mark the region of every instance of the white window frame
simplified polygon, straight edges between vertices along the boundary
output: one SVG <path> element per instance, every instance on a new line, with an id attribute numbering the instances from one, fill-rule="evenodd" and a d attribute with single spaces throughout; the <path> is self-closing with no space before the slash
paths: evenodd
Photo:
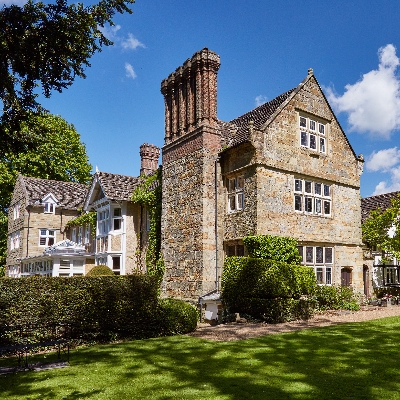
<path id="1" fill-rule="evenodd" d="M 123 228 L 123 222 L 122 207 L 118 206 L 112 208 L 112 230 L 115 231 L 121 231 Z M 117 226 L 119 223 L 119 227 L 116 228 L 116 224 Z M 119 209 L 119 213 L 118 211 Z"/>
<path id="2" fill-rule="evenodd" d="M 20 218 L 20 202 L 16 203 L 13 207 L 13 219 L 15 220 L 19 218 Z"/>
<path id="3" fill-rule="evenodd" d="M 244 208 L 245 199 L 244 194 L 244 181 L 245 183 L 244 175 L 240 175 L 235 177 L 227 179 L 227 189 L 228 194 L 227 198 L 228 208 L 228 212 L 231 213 L 242 211 Z"/>
<path id="4" fill-rule="evenodd" d="M 90 224 L 88 224 L 87 226 L 86 224 L 85 231 L 85 236 L 84 243 L 86 244 L 90 243 Z"/>
<path id="5" fill-rule="evenodd" d="M 73 228 L 72 229 L 71 236 L 71 240 L 75 243 L 77 242 L 76 227 L 75 227 Z"/>
<path id="6" fill-rule="evenodd" d="M 327 128 L 327 124 L 323 122 L 319 121 L 315 118 L 311 117 L 307 117 L 303 115 L 299 115 L 299 141 L 300 147 L 305 148 L 318 153 L 326 154 L 327 150 L 327 134 L 326 136 Z"/>
<path id="7" fill-rule="evenodd" d="M 332 216 L 332 185 L 314 181 L 309 179 L 303 179 L 294 177 L 294 209 L 296 213 L 302 213 L 302 214 L 319 216 L 330 217 Z"/>
<path id="8" fill-rule="evenodd" d="M 44 229 L 39 229 L 39 247 L 48 247 L 56 243 L 56 230 L 54 229 L 48 229 L 42 228 Z M 41 244 L 41 239 L 45 239 L 45 244 Z M 50 244 L 48 243 L 52 241 L 53 243 Z M 53 241 L 51 240 L 52 238 L 53 240 Z M 53 234 L 50 233 L 52 232 Z"/>
<path id="9" fill-rule="evenodd" d="M 110 228 L 110 208 L 111 207 L 107 206 L 105 207 L 101 207 L 103 208 L 97 210 L 97 236 L 101 236 L 108 235 Z"/>
<path id="10" fill-rule="evenodd" d="M 77 231 L 77 244 L 80 244 L 81 245 L 83 241 L 83 231 L 82 233 L 83 228 L 82 226 L 78 226 Z"/>
<path id="11" fill-rule="evenodd" d="M 11 250 L 18 249 L 20 246 L 20 231 L 16 231 L 16 232 L 11 233 L 10 238 L 10 248 Z"/>
<path id="12" fill-rule="evenodd" d="M 332 277 L 333 279 L 334 253 L 334 247 L 330 246 L 299 245 L 298 248 L 299 253 L 302 258 L 301 264 L 307 266 L 312 267 L 314 271 L 316 279 L 318 285 L 324 285 L 329 286 L 333 284 Z M 321 252 L 322 252 L 321 258 L 316 256 Z"/>
<path id="13" fill-rule="evenodd" d="M 59 263 L 58 274 L 59 277 L 82 276 L 84 275 L 84 270 L 85 262 L 83 258 L 63 258 L 65 259 L 60 259 Z"/>

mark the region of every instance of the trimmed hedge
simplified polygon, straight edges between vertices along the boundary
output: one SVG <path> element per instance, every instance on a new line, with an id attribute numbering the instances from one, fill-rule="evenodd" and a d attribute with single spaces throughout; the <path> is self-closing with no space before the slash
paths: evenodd
<path id="1" fill-rule="evenodd" d="M 86 277 L 101 276 L 114 276 L 114 274 L 113 272 L 108 266 L 104 265 L 98 265 L 94 267 L 86 274 Z"/>
<path id="2" fill-rule="evenodd" d="M 72 322 L 77 327 L 76 334 L 82 338 L 92 337 L 96 340 L 124 337 L 142 338 L 158 336 L 160 332 L 159 325 L 150 322 L 156 318 L 158 307 L 158 283 L 155 277 L 143 275 L 129 275 L 130 276 L 74 277 L 70 278 L 48 277 L 34 277 L 15 279 L 0 279 L 0 324 L 14 325 L 31 323 L 36 324 L 67 321 Z"/>
<path id="3" fill-rule="evenodd" d="M 222 297 L 226 306 L 230 312 L 245 313 L 257 318 L 263 319 L 269 322 L 279 322 L 294 319 L 311 317 L 314 305 L 314 301 L 307 299 L 299 299 L 303 296 L 309 296 L 313 294 L 316 288 L 315 277 L 313 269 L 307 267 L 283 263 L 277 261 L 246 257 L 226 257 L 222 277 Z"/>
<path id="4" fill-rule="evenodd" d="M 256 236 L 248 236 L 242 239 L 248 251 L 249 256 L 253 258 L 269 259 L 286 263 L 293 264 L 299 263 L 301 260 L 297 246 L 299 244 L 295 238 L 267 235 L 258 235 Z"/>
<path id="5" fill-rule="evenodd" d="M 166 336 L 189 333 L 196 329 L 198 320 L 198 312 L 197 308 L 182 300 L 171 298 L 161 299 L 160 298 L 158 312 L 158 323 L 161 336 Z"/>

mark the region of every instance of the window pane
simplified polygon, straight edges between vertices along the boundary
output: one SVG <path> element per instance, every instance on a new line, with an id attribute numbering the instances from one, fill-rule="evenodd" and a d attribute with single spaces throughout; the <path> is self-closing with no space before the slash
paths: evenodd
<path id="1" fill-rule="evenodd" d="M 40 230 L 40 235 L 42 236 L 46 236 L 47 232 L 47 230 L 42 230 L 44 229 Z"/>
<path id="2" fill-rule="evenodd" d="M 302 192 L 302 180 L 298 179 L 295 179 L 295 191 L 298 192 Z"/>
<path id="3" fill-rule="evenodd" d="M 325 153 L 326 149 L 325 151 L 325 138 L 320 138 L 320 152 Z"/>
<path id="4" fill-rule="evenodd" d="M 236 187 L 236 180 L 234 177 L 233 179 L 229 179 L 229 192 L 231 192 L 235 191 Z"/>
<path id="5" fill-rule="evenodd" d="M 239 176 L 237 179 L 237 189 L 243 189 L 244 187 L 244 178 L 243 176 Z"/>
<path id="6" fill-rule="evenodd" d="M 305 181 L 305 192 L 308 193 L 312 193 L 312 182 L 310 181 Z"/>
<path id="7" fill-rule="evenodd" d="M 300 117 L 300 126 L 306 128 L 306 118 L 302 117 Z"/>
<path id="8" fill-rule="evenodd" d="M 43 246 L 46 245 L 46 238 L 45 237 L 41 237 L 40 240 L 39 244 Z"/>
<path id="9" fill-rule="evenodd" d="M 316 122 L 312 120 L 310 120 L 310 130 L 315 131 L 316 129 Z"/>
<path id="10" fill-rule="evenodd" d="M 236 209 L 236 203 L 235 205 L 236 201 L 236 197 L 235 195 L 231 195 L 231 197 L 230 195 L 228 199 L 229 205 L 229 210 L 232 211 Z"/>
<path id="11" fill-rule="evenodd" d="M 308 135 L 307 133 L 302 131 L 301 134 L 301 145 L 307 147 L 308 147 Z"/>
<path id="12" fill-rule="evenodd" d="M 323 268 L 317 268 L 316 271 L 316 276 L 317 284 L 323 284 Z"/>
<path id="13" fill-rule="evenodd" d="M 330 264 L 333 262 L 333 249 L 331 248 L 325 248 L 325 263 Z"/>
<path id="14" fill-rule="evenodd" d="M 114 216 L 121 216 L 121 208 L 115 208 L 114 211 Z"/>
<path id="15" fill-rule="evenodd" d="M 309 263 L 313 263 L 314 260 L 313 253 L 314 248 L 312 247 L 306 247 L 306 262 Z"/>
<path id="16" fill-rule="evenodd" d="M 118 230 L 121 229 L 121 224 L 122 220 L 120 219 L 114 219 L 114 230 Z"/>
<path id="17" fill-rule="evenodd" d="M 301 261 L 299 262 L 303 263 L 303 246 L 297 246 L 298 251 L 301 258 Z"/>
<path id="18" fill-rule="evenodd" d="M 54 236 L 54 231 L 53 230 L 49 230 L 49 236 Z"/>
<path id="19" fill-rule="evenodd" d="M 302 197 L 300 196 L 295 196 L 295 210 L 298 211 L 302 211 Z"/>
<path id="20" fill-rule="evenodd" d="M 324 213 L 325 215 L 329 215 L 331 214 L 330 205 L 330 201 L 324 201 Z"/>
<path id="21" fill-rule="evenodd" d="M 315 193 L 316 195 L 320 195 L 322 194 L 321 187 L 322 186 L 321 183 L 314 183 L 314 187 Z"/>
<path id="22" fill-rule="evenodd" d="M 323 263 L 323 247 L 316 247 L 316 263 L 321 264 Z"/>
<path id="23" fill-rule="evenodd" d="M 228 257 L 235 256 L 235 247 L 234 245 L 232 246 L 227 246 L 226 249 L 226 254 Z"/>
<path id="24" fill-rule="evenodd" d="M 238 210 L 242 210 L 243 208 L 243 203 L 244 197 L 243 193 L 238 193 L 237 196 L 237 208 Z"/>
<path id="25" fill-rule="evenodd" d="M 326 274 L 325 283 L 330 285 L 331 283 L 332 285 L 332 271 L 330 267 L 329 267 L 327 268 L 326 269 Z"/>
<path id="26" fill-rule="evenodd" d="M 310 148 L 312 149 L 316 149 L 316 136 L 311 134 L 310 135 Z"/>
<path id="27" fill-rule="evenodd" d="M 49 237 L 48 240 L 48 244 L 46 245 L 51 246 L 54 244 L 54 238 L 53 237 Z"/>
<path id="28" fill-rule="evenodd" d="M 119 256 L 117 257 L 112 257 L 113 265 L 113 270 L 119 270 L 120 268 L 120 258 Z"/>
<path id="29" fill-rule="evenodd" d="M 321 134 L 325 134 L 325 125 L 320 123 L 319 124 L 319 133 Z"/>
<path id="30" fill-rule="evenodd" d="M 310 197 L 306 197 L 305 200 L 305 211 L 309 213 L 312 213 L 313 209 L 312 208 L 313 199 Z"/>
<path id="31" fill-rule="evenodd" d="M 236 256 L 244 256 L 244 245 L 237 245 L 236 248 Z"/>
<path id="32" fill-rule="evenodd" d="M 330 197 L 330 186 L 328 185 L 324 185 L 324 196 L 329 197 Z"/>
<path id="33" fill-rule="evenodd" d="M 321 199 L 316 198 L 315 201 L 315 213 L 317 214 L 321 214 L 322 212 L 321 206 L 322 202 Z"/>

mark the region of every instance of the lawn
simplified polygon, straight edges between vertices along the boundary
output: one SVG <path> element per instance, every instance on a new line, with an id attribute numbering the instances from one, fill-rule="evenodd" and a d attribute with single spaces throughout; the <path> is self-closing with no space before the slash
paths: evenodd
<path id="1" fill-rule="evenodd" d="M 399 343 L 400 317 L 392 317 L 368 322 L 347 324 L 273 335 L 237 342 L 214 342 L 182 336 L 128 342 L 75 349 L 71 353 L 71 367 L 39 372 L 26 372 L 0 377 L 0 399 L 7 399 L 169 399 L 286 399 L 330 399 L 400 399 L 400 347 Z"/>

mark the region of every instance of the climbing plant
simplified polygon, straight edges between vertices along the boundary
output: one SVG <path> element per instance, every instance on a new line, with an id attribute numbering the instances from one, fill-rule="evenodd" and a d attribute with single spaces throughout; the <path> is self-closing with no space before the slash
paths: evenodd
<path id="1" fill-rule="evenodd" d="M 147 176 L 145 175 L 141 176 L 141 182 L 135 190 L 132 196 L 132 201 L 146 207 L 149 213 L 150 219 L 150 227 L 148 241 L 148 245 L 145 258 L 148 275 L 156 275 L 161 283 L 165 269 L 164 262 L 161 253 L 161 222 L 162 200 L 162 172 L 160 167 L 154 174 Z"/>
<path id="2" fill-rule="evenodd" d="M 91 212 L 83 214 L 74 219 L 69 221 L 65 226 L 69 228 L 77 226 L 90 225 L 92 238 L 96 238 L 96 232 L 97 212 L 95 211 L 91 211 Z"/>

